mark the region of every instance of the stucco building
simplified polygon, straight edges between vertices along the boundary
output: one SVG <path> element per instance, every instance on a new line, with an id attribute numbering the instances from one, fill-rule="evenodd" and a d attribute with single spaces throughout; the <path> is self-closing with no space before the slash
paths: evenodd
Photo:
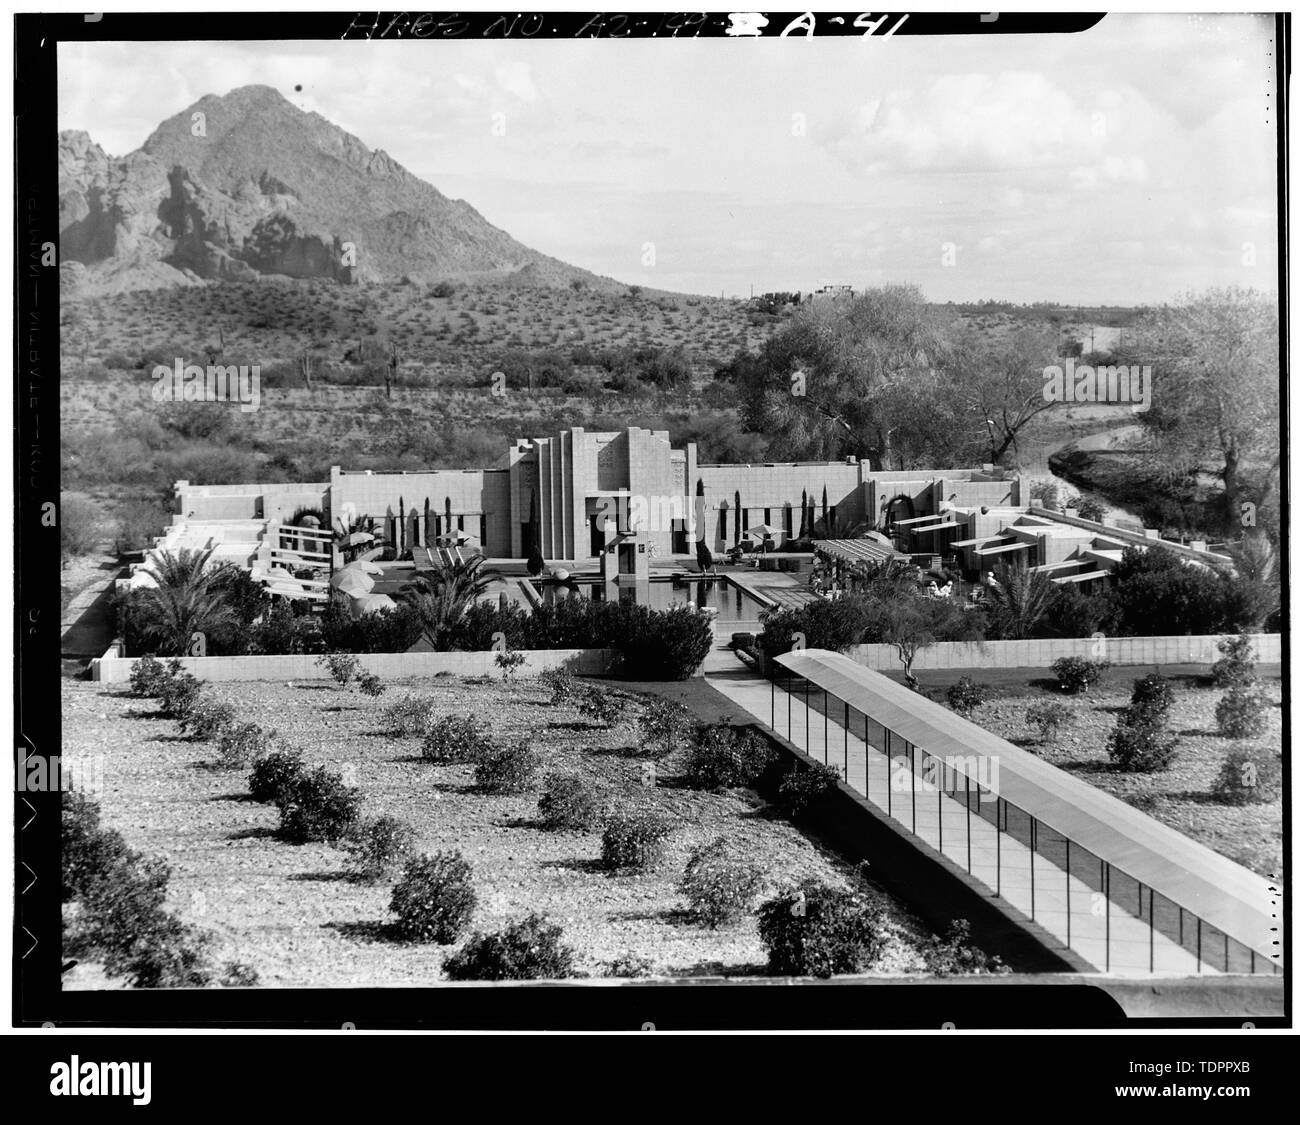
<path id="1" fill-rule="evenodd" d="M 748 530 L 761 524 L 775 529 L 777 540 L 797 536 L 803 526 L 802 504 L 843 524 L 869 524 L 936 513 L 950 506 L 1014 506 L 1022 503 L 1020 478 L 1000 469 L 873 472 L 868 462 L 857 460 L 748 464 L 701 464 L 694 442 L 674 449 L 668 431 L 633 428 L 602 433 L 578 428 L 514 443 L 493 468 L 407 472 L 359 472 L 333 467 L 328 483 L 201 486 L 176 483 L 176 515 L 185 522 L 289 519 L 301 508 L 321 509 L 333 526 L 368 517 L 384 525 L 389 539 L 415 548 L 456 530 L 473 537 L 490 557 L 521 558 L 528 556 L 534 535 L 545 559 L 585 561 L 603 555 L 610 537 L 629 532 L 654 555 L 690 555 L 699 536 L 717 553 L 746 538 Z"/>

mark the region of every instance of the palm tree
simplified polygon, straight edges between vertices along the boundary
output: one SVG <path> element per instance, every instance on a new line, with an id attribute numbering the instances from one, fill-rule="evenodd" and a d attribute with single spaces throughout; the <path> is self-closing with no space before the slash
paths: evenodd
<path id="1" fill-rule="evenodd" d="M 224 587 L 230 576 L 231 564 L 207 567 L 214 548 L 200 549 L 182 548 L 177 554 L 164 550 L 153 555 L 143 570 L 156 584 L 139 591 L 131 604 L 131 611 L 137 614 L 137 626 L 142 637 L 153 644 L 159 655 L 184 655 L 195 633 L 208 635 L 238 623 L 238 615 L 227 599 Z"/>
<path id="2" fill-rule="evenodd" d="M 398 596 L 405 604 L 410 605 L 419 616 L 426 632 L 435 649 L 442 650 L 446 648 L 451 630 L 463 615 L 471 599 L 453 592 L 450 587 L 444 587 L 435 591 L 428 588 L 418 588 L 419 579 L 400 590 Z"/>
<path id="3" fill-rule="evenodd" d="M 1056 588 L 1047 572 L 1003 565 L 999 569 L 996 584 L 986 584 L 985 597 L 998 633 L 1005 639 L 1025 639 L 1031 636 L 1036 625 L 1047 612 L 1056 593 Z"/>
<path id="4" fill-rule="evenodd" d="M 1268 620 L 1281 607 L 1281 592 L 1278 577 L 1277 556 L 1271 543 L 1264 534 L 1249 535 L 1239 543 L 1227 548 L 1225 552 L 1232 559 L 1234 574 L 1228 580 L 1245 592 L 1250 620 L 1242 622 L 1242 628 L 1248 631 L 1263 627 Z"/>
<path id="5" fill-rule="evenodd" d="M 480 554 L 466 559 L 436 562 L 431 570 L 419 574 L 399 590 L 399 596 L 422 594 L 437 595 L 446 593 L 454 600 L 467 604 L 484 595 L 495 581 L 503 577 L 499 570 L 485 566 L 486 558 Z"/>

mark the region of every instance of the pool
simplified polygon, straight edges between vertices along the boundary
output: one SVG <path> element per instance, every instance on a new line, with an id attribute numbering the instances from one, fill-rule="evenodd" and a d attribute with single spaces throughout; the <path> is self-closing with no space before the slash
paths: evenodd
<path id="1" fill-rule="evenodd" d="M 717 620 L 720 625 L 738 622 L 754 623 L 766 606 L 732 584 L 723 576 L 714 579 L 678 584 L 670 580 L 654 579 L 638 587 L 628 584 L 616 588 L 620 598 L 644 604 L 654 609 L 662 610 L 692 602 L 702 608 L 718 609 Z M 605 600 L 606 589 L 603 583 L 579 579 L 562 586 L 550 581 L 534 583 L 545 604 L 552 604 L 558 599 L 574 596 L 589 598 L 596 601 Z"/>

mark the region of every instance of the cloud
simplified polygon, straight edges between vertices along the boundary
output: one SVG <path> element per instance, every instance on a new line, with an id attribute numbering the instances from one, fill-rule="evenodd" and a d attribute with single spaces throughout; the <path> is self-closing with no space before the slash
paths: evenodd
<path id="1" fill-rule="evenodd" d="M 1100 138 L 1093 131 L 1092 112 L 1042 74 L 1029 71 L 1006 71 L 994 74 L 948 74 L 933 76 L 921 90 L 902 90 L 862 104 L 822 131 L 819 138 L 836 158 L 871 175 L 886 172 L 962 172 L 1012 170 L 1058 165 L 1083 150 L 1098 150 Z"/>

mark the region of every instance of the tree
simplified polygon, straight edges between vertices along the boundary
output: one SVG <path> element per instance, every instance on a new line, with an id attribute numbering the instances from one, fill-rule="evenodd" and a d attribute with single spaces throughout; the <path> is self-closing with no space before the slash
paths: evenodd
<path id="1" fill-rule="evenodd" d="M 1056 589 L 1048 573 L 1003 565 L 999 567 L 996 584 L 985 585 L 985 597 L 995 634 L 1002 639 L 1015 640 L 1031 638 L 1039 622 L 1046 615 L 1054 600 Z"/>
<path id="2" fill-rule="evenodd" d="M 539 577 L 545 568 L 545 561 L 541 551 L 541 533 L 539 503 L 536 488 L 531 491 L 529 524 L 530 530 L 530 546 L 527 559 L 527 568 L 531 577 Z"/>
<path id="3" fill-rule="evenodd" d="M 144 641 L 151 642 L 156 652 L 167 655 L 182 655 L 186 653 L 196 632 L 209 641 L 213 634 L 227 630 L 239 623 L 239 617 L 227 594 L 231 565 L 208 566 L 214 547 L 203 549 L 182 549 L 175 553 L 163 550 L 152 556 L 143 570 L 156 585 L 138 590 L 128 604 L 128 613 L 135 615 L 134 628 Z"/>
<path id="4" fill-rule="evenodd" d="M 962 408 L 954 454 L 962 459 L 1003 464 L 1008 455 L 1017 453 L 1019 436 L 1033 419 L 1057 404 L 1044 398 L 1043 368 L 1057 363 L 1056 336 L 1051 329 L 1025 328 L 1005 336 L 977 333 L 973 328 L 962 334 L 953 346 L 964 378 L 951 384 Z"/>
<path id="5" fill-rule="evenodd" d="M 800 521 L 799 530 L 797 538 L 801 540 L 805 539 L 809 533 L 808 520 L 808 500 L 806 488 L 802 493 L 800 508 Z"/>
<path id="6" fill-rule="evenodd" d="M 967 614 L 959 607 L 944 599 L 928 599 L 907 593 L 876 600 L 871 606 L 864 640 L 893 645 L 902 663 L 905 680 L 913 690 L 919 690 L 919 682 L 912 669 L 915 658 L 923 648 L 940 640 L 979 639 L 979 625 L 975 614 Z"/>
<path id="7" fill-rule="evenodd" d="M 1179 304 L 1150 310 L 1125 336 L 1124 358 L 1152 367 L 1152 406 L 1137 415 L 1143 429 L 1133 446 L 1148 467 L 1166 480 L 1194 478 L 1202 470 L 1219 476 L 1230 518 L 1237 519 L 1244 501 L 1262 508 L 1277 486 L 1282 453 L 1280 437 L 1279 315 L 1276 299 L 1249 289 L 1227 288 L 1186 295 Z"/>
<path id="8" fill-rule="evenodd" d="M 1246 615 L 1240 623 L 1241 630 L 1251 632 L 1261 629 L 1281 609 L 1281 594 L 1276 552 L 1266 536 L 1262 534 L 1249 535 L 1240 543 L 1228 548 L 1226 552 L 1233 560 L 1235 575 L 1234 581 L 1243 596 Z"/>
<path id="9" fill-rule="evenodd" d="M 799 307 L 787 325 L 768 339 L 755 363 L 734 365 L 743 398 L 747 429 L 774 435 L 774 454 L 794 458 L 834 459 L 852 454 L 886 468 L 899 468 L 902 455 L 909 458 L 930 447 L 934 405 L 943 397 L 934 393 L 934 372 L 947 352 L 937 320 L 918 289 L 911 286 L 886 286 L 850 300 L 816 303 Z M 930 405 L 928 418 L 918 403 Z"/>

